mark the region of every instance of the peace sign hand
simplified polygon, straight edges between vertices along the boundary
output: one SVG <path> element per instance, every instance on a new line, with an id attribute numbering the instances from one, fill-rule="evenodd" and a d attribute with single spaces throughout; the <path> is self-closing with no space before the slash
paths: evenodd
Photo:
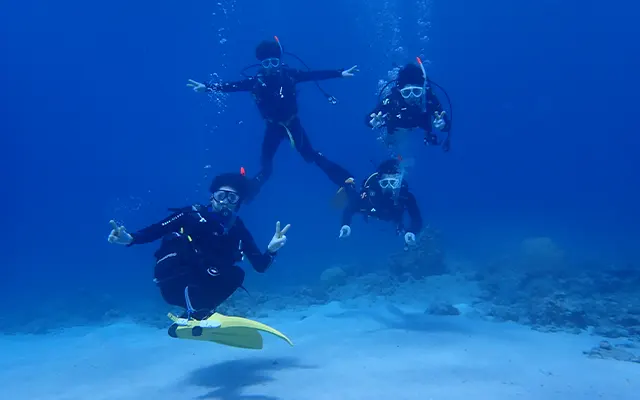
<path id="1" fill-rule="evenodd" d="M 353 77 L 355 72 L 359 72 L 359 70 L 357 67 L 357 65 L 355 65 L 350 68 L 343 71 L 342 73 L 342 77 Z"/>
<path id="2" fill-rule="evenodd" d="M 191 79 L 189 79 L 187 85 L 185 86 L 190 87 L 196 92 L 203 92 L 207 89 L 205 84 L 204 86 L 204 84 Z"/>
<path id="3" fill-rule="evenodd" d="M 436 110 L 434 113 L 434 117 L 433 125 L 436 129 L 441 130 L 445 128 L 446 126 L 446 122 L 445 118 L 446 114 L 446 111 L 441 111 L 443 112 L 439 113 Z"/>
<path id="4" fill-rule="evenodd" d="M 371 118 L 369 122 L 370 126 L 374 129 L 379 128 L 383 126 L 385 122 L 385 118 L 387 117 L 387 114 L 382 115 L 382 111 L 380 111 L 376 114 L 377 113 L 372 113 L 368 116 Z"/>
<path id="5" fill-rule="evenodd" d="M 268 246 L 268 251 L 271 253 L 275 253 L 285 245 L 287 239 L 286 234 L 292 225 L 288 224 L 281 230 L 280 227 L 280 220 L 276 224 L 276 231 L 273 237 Z"/>
<path id="6" fill-rule="evenodd" d="M 133 237 L 127 232 L 125 226 L 118 226 L 114 220 L 110 220 L 110 225 L 111 223 L 112 228 L 111 232 L 108 238 L 108 243 L 114 243 L 124 245 L 128 245 L 133 241 Z"/>

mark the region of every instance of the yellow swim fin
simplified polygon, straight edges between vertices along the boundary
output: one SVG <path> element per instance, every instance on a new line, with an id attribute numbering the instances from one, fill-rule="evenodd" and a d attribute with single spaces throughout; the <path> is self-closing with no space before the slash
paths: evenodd
<path id="1" fill-rule="evenodd" d="M 248 349 L 263 349 L 263 339 L 259 331 L 267 332 L 282 339 L 292 346 L 294 345 L 289 338 L 277 330 L 259 322 L 239 317 L 231 317 L 216 313 L 203 321 L 193 320 L 186 321 L 170 313 L 167 315 L 173 322 L 168 331 L 169 335 L 175 338 L 209 341 L 229 346 Z"/>

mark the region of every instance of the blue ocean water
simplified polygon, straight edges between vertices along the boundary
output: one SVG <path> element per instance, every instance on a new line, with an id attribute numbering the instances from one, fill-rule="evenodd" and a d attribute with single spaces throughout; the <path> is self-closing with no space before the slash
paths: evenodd
<path id="1" fill-rule="evenodd" d="M 232 94 L 219 103 L 185 88 L 187 79 L 205 80 L 215 73 L 225 80 L 240 79 L 239 70 L 254 62 L 253 51 L 259 41 L 277 35 L 286 47 L 315 69 L 343 68 L 357 64 L 361 72 L 351 80 L 327 81 L 322 85 L 341 101 L 330 106 L 311 84 L 301 87 L 300 116 L 316 148 L 363 179 L 386 153 L 361 121 L 375 104 L 378 79 L 385 78 L 393 63 L 411 62 L 418 54 L 428 60 L 428 74 L 448 91 L 455 109 L 452 151 L 447 154 L 416 142 L 409 179 L 427 222 L 442 233 L 446 254 L 479 265 L 515 249 L 526 237 L 550 237 L 576 260 L 598 265 L 623 264 L 638 267 L 640 143 L 637 118 L 640 54 L 635 50 L 638 28 L 633 17 L 639 6 L 629 2 L 603 6 L 594 2 L 418 1 L 238 2 L 223 0 L 216 2 L 3 2 L 0 17 L 0 83 L 4 228 L 0 234 L 3 252 L 0 302 L 8 310 L 37 313 L 45 304 L 58 306 L 59 318 L 102 310 L 88 303 L 109 296 L 109 306 L 126 311 L 158 295 L 151 281 L 154 244 L 126 250 L 106 243 L 112 217 L 134 230 L 165 217 L 167 208 L 206 201 L 208 183 L 214 174 L 246 168 L 250 174 L 257 170 L 264 125 L 248 94 Z M 341 213 L 329 206 L 335 187 L 315 168 L 283 144 L 278 152 L 273 177 L 255 202 L 241 210 L 258 243 L 268 243 L 276 220 L 292 224 L 288 242 L 275 267 L 262 277 L 249 272 L 246 287 L 275 292 L 285 286 L 315 283 L 323 270 L 333 265 L 356 264 L 365 270 L 404 246 L 391 227 L 356 223 L 349 242 L 337 241 Z"/>

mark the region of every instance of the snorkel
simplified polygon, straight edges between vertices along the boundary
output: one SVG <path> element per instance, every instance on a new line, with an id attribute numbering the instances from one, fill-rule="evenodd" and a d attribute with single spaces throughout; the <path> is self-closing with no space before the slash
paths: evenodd
<path id="1" fill-rule="evenodd" d="M 427 86 L 427 77 L 425 68 L 421 59 L 418 55 L 416 59 L 421 69 L 423 77 L 423 89 L 422 104 L 423 112 L 426 112 L 427 102 L 426 98 Z"/>
<path id="2" fill-rule="evenodd" d="M 274 38 L 280 49 L 281 57 L 284 55 L 284 51 L 281 43 L 278 37 L 274 35 Z"/>
<path id="3" fill-rule="evenodd" d="M 451 132 L 451 125 L 453 118 L 451 101 L 447 92 L 440 86 L 434 82 L 430 82 L 441 90 L 445 95 L 449 104 L 449 127 L 447 131 L 447 137 L 443 143 L 442 141 L 443 149 L 448 152 Z M 427 85 L 429 81 L 427 78 L 426 72 L 420 57 L 416 57 L 418 63 L 422 70 L 424 79 L 424 86 L 423 90 L 424 94 L 423 104 L 424 106 L 423 110 L 426 112 L 427 103 L 426 99 L 426 95 L 428 86 Z"/>

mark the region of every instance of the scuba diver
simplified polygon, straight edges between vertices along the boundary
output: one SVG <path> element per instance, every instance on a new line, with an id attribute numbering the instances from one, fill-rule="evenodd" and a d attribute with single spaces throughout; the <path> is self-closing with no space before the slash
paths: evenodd
<path id="1" fill-rule="evenodd" d="M 273 167 L 273 159 L 282 140 L 288 139 L 292 147 L 298 151 L 306 162 L 316 164 L 328 177 L 332 182 L 339 186 L 348 178 L 346 170 L 330 160 L 314 149 L 298 117 L 297 91 L 295 86 L 299 83 L 313 81 L 332 104 L 337 102 L 336 98 L 329 95 L 319 86 L 317 81 L 338 78 L 352 77 L 357 70 L 357 65 L 348 69 L 315 71 L 302 71 L 289 67 L 282 61 L 283 55 L 293 55 L 284 51 L 277 37 L 272 41 L 263 41 L 256 46 L 255 55 L 260 63 L 254 66 L 261 68 L 256 75 L 237 82 L 209 83 L 202 83 L 192 80 L 186 85 L 197 92 L 251 92 L 262 117 L 266 123 L 266 130 L 261 149 L 261 169 L 252 181 L 256 194 L 271 175 Z"/>
<path id="2" fill-rule="evenodd" d="M 166 303 L 187 309 L 183 321 L 195 320 L 204 321 L 215 312 L 216 308 L 242 286 L 245 276 L 244 270 L 237 264 L 246 257 L 256 271 L 263 273 L 270 267 L 279 249 L 285 245 L 290 224 L 280 229 L 280 221 L 276 225 L 276 231 L 265 252 L 260 251 L 251 234 L 237 214 L 250 189 L 248 179 L 241 173 L 225 173 L 214 178 L 210 187 L 210 205 L 194 205 L 178 209 L 170 209 L 173 213 L 161 221 L 133 233 L 127 232 L 124 226 L 119 226 L 112 220 L 112 228 L 108 242 L 129 246 L 149 243 L 162 238 L 161 246 L 155 253 L 154 281 Z"/>
<path id="3" fill-rule="evenodd" d="M 398 160 L 389 159 L 379 165 L 376 172 L 369 176 L 363 184 L 361 190 L 357 192 L 355 186 L 345 186 L 345 191 L 349 201 L 343 211 L 342 224 L 339 234 L 339 238 L 348 238 L 351 234 L 351 227 L 352 217 L 357 213 L 363 214 L 366 222 L 370 217 L 385 221 L 395 222 L 398 235 L 404 235 L 405 245 L 410 246 L 415 244 L 417 234 L 421 231 L 423 222 L 415 197 L 409 190 L 408 184 L 404 178 L 404 172 Z M 405 210 L 409 215 L 411 221 L 408 231 L 404 225 L 404 214 Z"/>
<path id="4" fill-rule="evenodd" d="M 388 83 L 382 90 L 380 96 L 392 82 L 396 83 L 390 89 L 390 93 L 380 101 L 376 108 L 365 117 L 365 124 L 372 129 L 386 127 L 387 133 L 386 139 L 393 143 L 393 134 L 401 130 L 410 130 L 418 127 L 424 129 L 424 145 L 441 145 L 445 152 L 450 150 L 450 139 L 451 119 L 444 110 L 441 103 L 431 88 L 435 83 L 429 80 L 421 60 L 417 57 L 418 65 L 410 63 L 399 69 L 396 80 Z M 432 127 L 448 134 L 441 142 L 437 135 L 432 132 Z"/>

